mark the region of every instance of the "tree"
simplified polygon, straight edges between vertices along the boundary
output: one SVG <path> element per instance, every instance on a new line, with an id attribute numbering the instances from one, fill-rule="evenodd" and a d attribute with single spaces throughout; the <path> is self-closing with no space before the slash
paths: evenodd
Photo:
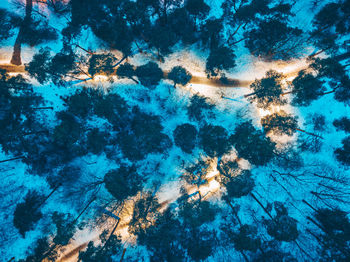
<path id="1" fill-rule="evenodd" d="M 143 86 L 150 88 L 153 88 L 158 85 L 158 84 L 163 77 L 163 73 L 162 71 L 156 63 L 152 62 L 148 62 L 147 64 L 143 65 L 140 66 L 136 68 L 136 75 Z"/>
<path id="2" fill-rule="evenodd" d="M 116 139 L 118 144 L 124 155 L 131 160 L 139 160 L 145 158 L 146 155 L 150 153 L 164 153 L 172 144 L 170 139 L 167 135 L 163 133 L 163 128 L 160 117 L 155 115 L 151 115 L 146 113 L 141 112 L 137 106 L 132 109 L 132 113 L 127 123 L 122 123 L 123 125 Z"/>
<path id="3" fill-rule="evenodd" d="M 99 95 L 96 91 L 91 88 L 85 88 L 83 89 L 78 89 L 75 93 L 64 98 L 62 98 L 66 104 L 67 106 L 67 112 L 78 118 L 84 119 L 88 117 L 93 112 L 94 106 L 95 101 L 98 100 L 98 95 Z"/>
<path id="4" fill-rule="evenodd" d="M 201 121 L 204 117 L 203 111 L 206 110 L 211 110 L 214 106 L 213 104 L 209 102 L 207 98 L 204 97 L 197 94 L 194 94 L 190 99 L 190 103 L 188 107 L 187 108 L 187 112 L 190 119 L 193 120 Z"/>
<path id="5" fill-rule="evenodd" d="M 107 54 L 93 54 L 90 58 L 88 62 L 89 68 L 88 67 L 88 72 L 92 77 L 92 78 L 97 74 L 105 74 L 108 76 L 114 73 L 114 65 L 117 59 L 116 58 L 113 54 L 109 53 Z"/>
<path id="6" fill-rule="evenodd" d="M 57 212 L 52 213 L 52 220 L 56 227 L 56 233 L 54 238 L 53 239 L 54 244 L 57 245 L 63 246 L 67 245 L 73 236 L 76 230 L 76 228 L 73 222 L 73 216 L 69 214 L 65 214 Z"/>
<path id="7" fill-rule="evenodd" d="M 12 36 L 13 35 L 12 30 L 14 29 L 13 20 L 12 22 L 13 18 L 6 9 L 0 8 L 0 43 L 4 40 L 5 40 Z"/>
<path id="8" fill-rule="evenodd" d="M 285 134 L 289 136 L 293 135 L 298 130 L 297 118 L 289 114 L 282 110 L 279 111 L 279 112 L 271 114 L 266 116 L 261 119 L 261 124 L 263 127 L 265 132 L 268 133 L 272 132 L 277 135 L 281 135 Z"/>
<path id="9" fill-rule="evenodd" d="M 287 21 L 276 18 L 269 19 L 263 19 L 259 21 L 253 29 L 244 33 L 245 41 L 245 45 L 254 56 L 261 57 L 268 60 L 276 60 L 280 59 L 284 60 L 288 60 L 294 57 L 299 57 L 298 50 L 297 49 L 300 45 L 298 37 L 300 37 L 302 33 L 300 29 L 288 26 Z"/>
<path id="10" fill-rule="evenodd" d="M 196 24 L 197 17 L 198 18 L 200 18 L 202 20 L 208 16 L 210 9 L 210 7 L 206 4 L 204 0 L 187 0 L 185 7 L 189 14 L 193 16 Z"/>
<path id="11" fill-rule="evenodd" d="M 322 208 L 315 211 L 315 217 L 318 223 L 317 224 L 321 230 L 323 234 L 319 234 L 320 239 L 320 243 L 322 246 L 322 250 L 321 257 L 326 261 L 345 261 L 349 259 L 350 255 L 350 250 L 349 246 L 350 238 L 350 223 L 347 213 L 337 208 L 336 209 Z"/>
<path id="12" fill-rule="evenodd" d="M 220 49 L 215 54 L 215 49 L 219 47 L 222 41 L 223 37 L 223 27 L 222 20 L 220 19 L 207 19 L 200 29 L 200 38 L 201 44 L 202 46 L 211 49 L 209 50 L 214 50 L 213 55 L 220 53 Z M 232 55 L 232 51 L 222 46 L 223 48 L 221 51 L 221 53 L 225 52 L 230 54 L 230 51 Z"/>
<path id="13" fill-rule="evenodd" d="M 267 71 L 264 78 L 258 80 L 256 79 L 250 86 L 255 92 L 244 96 L 249 98 L 247 99 L 251 102 L 256 102 L 258 108 L 268 109 L 272 105 L 282 105 L 286 104 L 287 100 L 282 98 L 283 90 L 283 86 L 282 81 L 284 78 L 283 74 L 279 73 L 276 71 L 271 70 Z"/>
<path id="14" fill-rule="evenodd" d="M 128 63 L 124 63 L 117 68 L 116 73 L 119 78 L 128 78 L 135 82 L 136 84 L 140 84 L 139 83 L 133 76 L 135 75 L 135 71 L 134 67 L 130 64 Z"/>
<path id="15" fill-rule="evenodd" d="M 255 226 L 249 225 L 243 225 L 239 228 L 239 232 L 233 234 L 232 239 L 233 242 L 236 250 L 240 251 L 244 251 L 246 250 L 254 252 L 260 247 L 261 242 L 260 238 L 256 237 L 257 229 Z"/>
<path id="16" fill-rule="evenodd" d="M 275 240 L 263 242 L 262 243 L 260 248 L 261 252 L 258 252 L 257 256 L 254 257 L 253 262 L 265 261 L 274 262 L 278 262 L 282 261 L 289 262 L 295 262 L 299 261 L 288 252 L 285 252 L 285 251 L 282 245 L 282 248 L 280 242 L 276 240 Z"/>
<path id="17" fill-rule="evenodd" d="M 142 245 L 146 245 L 148 250 L 152 251 L 151 258 L 155 261 L 174 261 L 179 262 L 185 260 L 185 252 L 181 242 L 184 236 L 184 231 L 181 223 L 174 213 L 172 208 L 168 207 L 162 212 L 157 215 L 155 220 L 152 226 L 145 228 L 145 234 L 142 235 L 145 237 L 138 237 L 137 241 Z"/>
<path id="18" fill-rule="evenodd" d="M 150 227 L 157 218 L 161 206 L 159 203 L 157 198 L 150 192 L 142 193 L 142 196 L 135 203 L 131 220 L 129 223 L 129 227 L 128 229 L 129 233 L 136 235 L 141 243 L 147 238 L 146 234 L 147 232 L 147 228 Z"/>
<path id="19" fill-rule="evenodd" d="M 122 246 L 121 242 L 121 238 L 120 236 L 112 235 L 107 239 L 106 237 L 108 233 L 108 230 L 104 230 L 100 235 L 99 237 L 101 242 L 101 245 L 95 246 L 93 241 L 89 242 L 86 250 L 84 251 L 79 251 L 79 254 L 78 261 L 87 262 L 112 262 L 116 260 L 112 257 L 117 255 L 121 252 Z"/>
<path id="20" fill-rule="evenodd" d="M 337 160 L 346 165 L 350 165 L 350 136 L 348 136 L 342 140 L 342 143 L 343 147 L 341 148 L 337 148 L 334 152 L 337 159 Z"/>
<path id="21" fill-rule="evenodd" d="M 100 131 L 98 128 L 93 128 L 92 130 L 87 133 L 87 150 L 88 152 L 92 152 L 94 154 L 100 154 L 104 149 L 108 142 L 107 133 L 105 132 Z"/>
<path id="22" fill-rule="evenodd" d="M 180 66 L 176 66 L 172 68 L 168 75 L 168 78 L 174 82 L 174 87 L 176 87 L 176 84 L 180 84 L 183 86 L 184 86 L 191 80 L 192 76 L 186 69 Z"/>
<path id="23" fill-rule="evenodd" d="M 34 54 L 32 61 L 27 64 L 25 64 L 25 68 L 28 73 L 31 77 L 33 77 L 41 84 L 43 84 L 48 81 L 49 77 L 49 73 L 48 66 L 50 57 L 51 59 L 50 50 L 48 49 L 41 48 L 38 53 Z"/>
<path id="24" fill-rule="evenodd" d="M 105 174 L 104 180 L 105 186 L 109 193 L 117 200 L 122 201 L 131 196 L 134 196 L 140 190 L 141 190 L 144 179 L 138 174 L 135 166 L 130 166 L 122 165 L 117 169 L 112 170 Z"/>
<path id="25" fill-rule="evenodd" d="M 311 62 L 310 68 L 316 73 L 318 78 L 322 80 L 327 85 L 332 87 L 331 91 L 324 92 L 320 95 L 324 95 L 334 93 L 334 96 L 337 101 L 347 103 L 350 101 L 350 90 L 349 86 L 350 82 L 349 76 L 346 73 L 344 66 L 339 63 L 340 62 L 333 58 L 329 58 L 323 59 L 317 58 L 312 60 L 312 64 Z"/>
<path id="26" fill-rule="evenodd" d="M 321 96 L 325 89 L 322 82 L 316 77 L 312 74 L 310 73 L 306 73 L 305 70 L 301 70 L 296 78 L 294 78 L 291 84 L 292 91 L 290 92 L 294 94 L 292 101 L 293 106 L 294 105 L 301 106 L 308 106 L 312 103 L 311 102 L 317 99 Z"/>
<path id="27" fill-rule="evenodd" d="M 319 48 L 321 52 L 325 51 L 327 53 L 332 55 L 337 53 L 341 50 L 341 46 L 344 46 L 346 41 L 342 36 L 349 35 L 350 31 L 350 27 L 347 21 L 347 17 L 349 17 L 350 13 L 348 6 L 349 2 L 347 0 L 340 1 L 328 3 L 322 7 L 320 11 L 315 15 L 313 21 L 313 25 L 315 29 L 310 33 L 310 37 L 314 45 Z M 346 52 L 344 58 L 349 58 L 349 52 Z"/>
<path id="28" fill-rule="evenodd" d="M 234 133 L 230 138 L 231 144 L 233 144 L 238 154 L 238 156 L 248 160 L 251 163 L 255 165 L 264 165 L 270 161 L 273 158 L 274 154 L 275 143 L 270 140 L 270 138 L 266 137 L 262 131 L 255 129 L 251 122 L 248 121 L 241 124 L 236 127 Z"/>
<path id="29" fill-rule="evenodd" d="M 42 214 L 40 210 L 40 206 L 41 206 L 44 200 L 44 196 L 40 195 L 37 191 L 29 191 L 25 197 L 24 202 L 17 204 L 14 214 L 13 222 L 15 227 L 18 229 L 20 234 L 24 237 L 26 232 L 34 228 L 34 224 L 42 218 Z"/>
<path id="30" fill-rule="evenodd" d="M 47 41 L 57 40 L 58 36 L 56 32 L 53 28 L 49 26 L 47 21 L 34 20 L 32 17 L 33 5 L 33 0 L 26 0 L 25 9 L 25 14 L 24 19 L 19 22 L 19 26 L 20 28 L 17 36 L 15 41 L 14 48 L 11 60 L 11 63 L 15 65 L 22 65 L 21 58 L 21 48 L 22 44 L 27 44 L 31 46 L 39 45 Z"/>
<path id="31" fill-rule="evenodd" d="M 209 125 L 207 124 L 200 129 L 199 134 L 199 138 L 200 144 L 206 154 L 211 157 L 215 157 L 220 156 L 224 154 L 230 149 L 230 145 L 227 132 L 226 129 L 220 126 Z"/>
<path id="32" fill-rule="evenodd" d="M 179 147 L 186 153 L 192 153 L 192 151 L 195 147 L 197 143 L 197 136 L 198 132 L 195 126 L 187 123 L 186 124 L 178 125 L 174 131 L 173 130 L 173 135 L 175 143 L 175 145 Z"/>
<path id="33" fill-rule="evenodd" d="M 346 132 L 346 133 L 350 133 L 350 119 L 346 117 L 342 117 L 342 118 L 334 120 L 333 123 L 334 126 L 336 127 L 337 131 L 340 130 L 342 130 Z"/>
<path id="34" fill-rule="evenodd" d="M 72 51 L 68 52 L 63 51 L 56 54 L 52 58 L 51 53 L 49 48 L 40 48 L 39 53 L 35 53 L 30 63 L 25 64 L 25 68 L 29 75 L 37 80 L 41 84 L 46 84 L 50 79 L 54 83 L 58 85 L 64 85 L 65 83 L 64 79 L 70 72 L 74 71 L 75 67 L 76 67 L 74 59 L 75 57 Z"/>
<path id="35" fill-rule="evenodd" d="M 235 57 L 236 57 L 232 50 L 228 47 L 221 45 L 210 49 L 210 53 L 206 61 L 206 72 L 207 72 L 209 76 L 217 76 L 218 74 L 221 70 L 228 70 L 233 68 L 236 66 L 235 61 Z"/>
<path id="36" fill-rule="evenodd" d="M 244 170 L 242 173 L 234 177 L 230 178 L 228 182 L 225 185 L 227 192 L 227 196 L 230 198 L 239 198 L 247 195 L 251 192 L 255 185 L 254 181 L 251 177 L 251 173 L 247 170 Z"/>

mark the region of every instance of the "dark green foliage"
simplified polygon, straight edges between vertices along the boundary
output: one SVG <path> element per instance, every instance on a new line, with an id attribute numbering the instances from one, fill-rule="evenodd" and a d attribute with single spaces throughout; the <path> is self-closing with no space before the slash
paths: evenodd
<path id="1" fill-rule="evenodd" d="M 135 71 L 134 67 L 130 64 L 128 63 L 124 63 L 117 68 L 116 73 L 119 78 L 128 78 L 132 80 L 137 83 L 139 82 L 132 77 L 135 76 Z"/>
<path id="2" fill-rule="evenodd" d="M 200 129 L 199 134 L 200 145 L 208 156 L 213 157 L 220 156 L 224 154 L 229 150 L 231 146 L 229 142 L 228 135 L 226 129 L 220 126 L 209 125 L 207 124 Z"/>
<path id="3" fill-rule="evenodd" d="M 49 261 L 54 261 L 56 260 L 58 255 L 57 252 L 58 251 L 52 250 L 48 255 L 48 253 L 50 250 L 50 239 L 47 237 L 42 237 L 44 238 L 40 238 L 35 242 L 33 252 L 29 255 L 27 256 L 25 260 L 19 260 L 19 262 L 34 262 L 41 261 L 45 255 Z"/>
<path id="4" fill-rule="evenodd" d="M 105 186 L 112 196 L 117 200 L 121 201 L 131 196 L 134 196 L 140 190 L 141 190 L 144 179 L 138 174 L 135 166 L 127 166 L 123 165 L 116 169 L 112 170 L 105 174 L 104 180 Z"/>
<path id="5" fill-rule="evenodd" d="M 174 86 L 176 86 L 176 84 L 179 84 L 184 86 L 191 80 L 192 76 L 186 69 L 180 66 L 176 66 L 172 68 L 168 75 L 168 78 L 174 82 Z"/>
<path id="6" fill-rule="evenodd" d="M 37 222 L 42 218 L 42 214 L 40 210 L 40 207 L 44 200 L 44 197 L 35 191 L 29 191 L 25 197 L 24 202 L 17 204 L 14 214 L 14 218 L 13 220 L 14 226 L 18 229 L 20 234 L 24 237 L 26 232 L 33 229 L 36 222 Z"/>
<path id="7" fill-rule="evenodd" d="M 350 165 L 350 135 L 342 140 L 342 143 L 343 147 L 339 148 L 338 148 L 334 151 L 335 157 L 336 155 L 337 160 L 346 165 Z"/>
<path id="8" fill-rule="evenodd" d="M 265 223 L 267 227 L 267 231 L 269 235 L 273 236 L 276 240 L 290 242 L 296 240 L 299 234 L 299 232 L 297 228 L 297 221 L 293 218 L 289 216 L 288 217 L 288 212 L 286 208 L 284 207 L 282 203 L 278 202 L 274 202 L 274 206 L 276 213 L 276 217 L 272 220 L 266 220 Z"/>
<path id="9" fill-rule="evenodd" d="M 171 13 L 168 18 L 168 24 L 170 28 L 169 28 L 176 36 L 176 40 L 179 41 L 181 40 L 182 44 L 187 45 L 194 44 L 197 40 L 197 34 L 195 33 L 196 27 L 195 22 L 189 14 L 185 9 L 186 8 L 178 8 Z"/>
<path id="10" fill-rule="evenodd" d="M 159 23 L 156 23 L 155 25 L 151 27 L 147 33 L 147 37 L 152 47 L 156 48 L 158 52 L 158 55 L 163 55 L 164 56 L 169 54 L 173 52 L 171 48 L 175 45 L 178 40 L 177 36 L 169 26 L 170 25 L 163 25 Z M 162 60 L 162 57 L 160 56 L 159 59 Z"/>
<path id="11" fill-rule="evenodd" d="M 136 71 L 136 75 L 143 86 L 150 88 L 153 88 L 158 85 L 158 84 L 163 77 L 163 73 L 162 71 L 157 64 L 153 62 L 150 62 L 146 64 L 138 67 L 137 67 L 135 73 Z"/>
<path id="12" fill-rule="evenodd" d="M 75 56 L 71 49 L 70 51 L 62 51 L 58 53 L 53 56 L 49 65 L 49 71 L 51 72 L 52 76 L 52 80 L 55 84 L 59 84 L 63 83 L 64 85 L 64 81 L 61 81 L 63 77 L 67 76 L 71 71 L 73 73 L 76 67 L 75 58 Z"/>
<path id="13" fill-rule="evenodd" d="M 77 90 L 74 94 L 64 98 L 63 100 L 64 100 L 67 106 L 67 111 L 71 114 L 80 118 L 85 118 L 89 116 L 92 112 L 94 102 L 97 100 L 97 96 L 99 95 L 96 91 L 90 88 L 84 88 L 80 90 Z"/>
<path id="14" fill-rule="evenodd" d="M 233 68 L 236 66 L 235 61 L 235 57 L 236 57 L 232 50 L 228 47 L 221 45 L 220 46 L 212 48 L 208 57 L 206 61 L 206 71 L 209 75 L 213 76 L 217 76 L 220 71 L 224 70 L 228 70 Z"/>
<path id="15" fill-rule="evenodd" d="M 234 244 L 235 249 L 238 251 L 249 251 L 256 252 L 258 248 L 259 248 L 261 244 L 261 240 L 260 239 L 257 235 L 257 230 L 256 226 L 244 224 L 239 228 L 238 232 L 232 229 L 232 225 L 231 224 L 227 224 L 222 227 L 222 229 L 225 233 L 230 241 Z"/>
<path id="16" fill-rule="evenodd" d="M 0 9 L 0 42 L 7 39 L 13 35 L 12 31 L 14 27 L 13 22 L 11 18 L 11 15 L 5 9 L 1 8 Z"/>
<path id="17" fill-rule="evenodd" d="M 48 81 L 49 77 L 50 77 L 50 73 L 48 69 L 49 65 L 49 61 L 51 57 L 50 52 L 50 50 L 48 49 L 41 48 L 38 53 L 35 54 L 32 59 L 28 64 L 25 64 L 25 68 L 28 73 L 31 77 L 33 77 L 41 84 L 43 84 Z"/>
<path id="18" fill-rule="evenodd" d="M 69 187 L 78 180 L 81 175 L 81 170 L 79 167 L 72 165 L 68 165 L 64 167 L 59 171 L 57 173 L 51 174 L 46 178 L 51 188 L 55 188 L 58 186 L 65 186 Z"/>
<path id="19" fill-rule="evenodd" d="M 147 238 L 146 233 L 148 227 L 152 226 L 152 224 L 157 218 L 159 214 L 159 210 L 161 207 L 157 199 L 152 193 L 148 192 L 144 193 L 143 191 L 141 198 L 136 201 L 134 206 L 132 218 L 129 223 L 129 227 L 128 229 L 129 233 L 133 234 L 137 236 L 141 242 L 146 238 Z"/>
<path id="20" fill-rule="evenodd" d="M 206 23 L 202 25 L 200 29 L 200 38 L 202 46 L 205 47 L 209 48 L 210 50 L 215 50 L 213 49 L 218 48 L 223 37 L 222 33 L 223 29 L 222 20 L 220 19 L 209 19 L 204 22 Z M 230 52 L 228 51 L 227 51 L 224 46 L 223 47 L 225 50 L 220 50 L 223 51 Z M 214 51 L 213 56 L 215 56 L 215 51 Z M 219 49 L 218 52 L 220 51 Z M 217 64 L 219 63 L 214 63 Z"/>
<path id="21" fill-rule="evenodd" d="M 64 85 L 65 81 L 62 79 L 75 69 L 74 55 L 71 51 L 67 53 L 63 52 L 58 53 L 52 57 L 49 48 L 41 48 L 38 53 L 35 54 L 32 59 L 28 64 L 25 64 L 25 68 L 29 75 L 37 80 L 41 84 L 45 84 L 50 80 L 59 85 Z"/>
<path id="22" fill-rule="evenodd" d="M 127 124 L 126 127 L 121 130 L 118 137 L 117 136 L 117 141 L 124 155 L 131 160 L 139 160 L 144 158 L 147 154 L 152 153 L 164 153 L 172 144 L 170 139 L 167 135 L 163 133 L 163 127 L 159 116 L 150 115 L 145 113 L 141 112 L 139 108 L 134 107 L 132 111 L 132 117 Z"/>
<path id="23" fill-rule="evenodd" d="M 296 132 L 298 128 L 297 117 L 292 116 L 291 114 L 287 114 L 285 111 L 281 110 L 279 112 L 271 114 L 266 116 L 261 119 L 261 123 L 263 127 L 265 132 L 268 133 L 272 132 L 276 135 L 287 135 L 291 136 L 292 135 Z"/>
<path id="24" fill-rule="evenodd" d="M 350 257 L 350 250 L 349 246 L 350 240 L 350 222 L 348 217 L 348 213 L 344 212 L 339 209 L 335 209 L 321 208 L 315 213 L 315 217 L 321 228 L 322 232 L 320 235 L 322 247 L 322 261 L 347 261 Z"/>
<path id="25" fill-rule="evenodd" d="M 100 117 L 105 118 L 111 123 L 115 126 L 116 129 L 120 129 L 122 123 L 128 120 L 129 116 L 129 108 L 125 100 L 118 95 L 116 94 L 108 94 L 103 96 L 103 95 L 96 97 L 99 98 L 94 101 L 93 110 L 96 115 Z"/>
<path id="26" fill-rule="evenodd" d="M 184 235 L 183 228 L 180 222 L 176 217 L 171 208 L 167 208 L 166 210 L 158 214 L 154 223 L 153 226 L 145 228 L 146 234 L 145 232 L 144 237 L 138 237 L 138 242 L 142 245 L 147 245 L 148 250 L 152 251 L 151 259 L 154 261 L 171 261 L 178 262 L 182 261 L 185 257 L 185 252 L 181 244 L 181 240 L 183 239 Z"/>
<path id="27" fill-rule="evenodd" d="M 87 262 L 112 262 L 116 260 L 112 257 L 115 256 L 121 256 L 122 250 L 121 237 L 119 236 L 113 235 L 109 238 L 108 242 L 106 236 L 108 234 L 108 230 L 102 232 L 100 236 L 101 244 L 102 245 L 95 246 L 93 241 L 89 242 L 86 250 L 84 251 L 79 251 L 79 254 L 78 261 Z"/>
<path id="28" fill-rule="evenodd" d="M 274 147 L 275 149 L 275 144 L 259 130 L 255 129 L 251 122 L 244 122 L 236 127 L 234 134 L 230 138 L 231 142 L 234 146 L 237 152 L 239 157 L 246 159 L 251 163 L 255 165 L 264 165 L 270 161 L 273 157 Z"/>
<path id="29" fill-rule="evenodd" d="M 186 233 L 188 234 L 185 236 L 184 245 L 186 247 L 188 255 L 194 260 L 197 261 L 201 261 L 205 259 L 209 256 L 210 256 L 213 251 L 214 245 L 213 245 L 215 238 L 215 231 L 201 231 L 197 229 L 196 229 Z"/>
<path id="30" fill-rule="evenodd" d="M 199 227 L 204 224 L 212 221 L 215 219 L 217 208 L 209 202 L 207 201 L 200 201 L 197 203 L 188 202 L 184 201 L 183 203 L 180 203 L 180 211 L 179 215 L 184 219 L 184 223 L 189 226 L 195 228 Z"/>
<path id="31" fill-rule="evenodd" d="M 68 148 L 73 147 L 80 138 L 83 132 L 81 128 L 80 124 L 74 116 L 69 113 L 65 112 L 60 112 L 58 117 L 61 121 L 61 123 L 54 128 L 53 135 L 53 139 L 56 145 L 63 148 Z"/>
<path id="32" fill-rule="evenodd" d="M 249 171 L 245 170 L 240 174 L 230 179 L 225 185 L 227 192 L 227 196 L 230 198 L 239 198 L 247 195 L 251 192 L 255 185 L 254 181 L 251 177 L 251 173 Z"/>
<path id="33" fill-rule="evenodd" d="M 312 60 L 310 67 L 316 72 L 318 78 L 327 83 L 331 87 L 331 91 L 325 92 L 321 94 L 323 95 L 333 93 L 336 100 L 340 102 L 348 103 L 350 100 L 350 81 L 349 77 L 346 73 L 344 66 L 337 61 L 337 60 L 332 58 L 328 58 L 324 59 L 317 58 Z"/>
<path id="34" fill-rule="evenodd" d="M 53 237 L 53 241 L 56 245 L 60 245 L 63 246 L 67 245 L 73 236 L 76 230 L 75 225 L 71 222 L 73 222 L 73 216 L 69 214 L 64 214 L 56 212 L 55 211 L 52 215 L 52 220 L 56 227 L 56 233 L 54 239 Z"/>
<path id="35" fill-rule="evenodd" d="M 195 17 L 198 17 L 202 19 L 206 17 L 209 14 L 210 8 L 205 2 L 204 0 L 187 0 L 185 6 L 186 10 L 192 15 Z"/>
<path id="36" fill-rule="evenodd" d="M 252 94 L 246 95 L 249 96 L 248 100 L 252 102 L 257 102 L 257 107 L 265 109 L 269 108 L 272 105 L 282 105 L 286 104 L 287 100 L 282 97 L 283 90 L 282 81 L 284 77 L 283 74 L 277 72 L 272 70 L 267 71 L 264 78 L 258 80 L 256 79 L 250 86 L 254 91 Z"/>
<path id="37" fill-rule="evenodd" d="M 0 127 L 1 125 L 0 134 L 0 143 L 4 152 L 7 153 L 11 152 L 16 155 L 25 153 L 27 149 L 31 149 L 25 145 L 32 140 L 34 140 L 40 136 L 37 132 L 41 131 L 45 129 L 42 124 L 37 121 L 35 107 L 40 105 L 43 101 L 42 97 L 34 93 L 33 89 L 21 75 L 11 76 L 8 75 L 5 70 L 0 70 Z M 32 136 L 27 136 L 26 133 L 32 133 Z"/>
<path id="38" fill-rule="evenodd" d="M 107 133 L 103 132 L 102 132 L 97 128 L 93 128 L 92 130 L 87 133 L 87 150 L 88 152 L 92 152 L 94 154 L 98 154 L 102 152 L 107 143 Z"/>
<path id="39" fill-rule="evenodd" d="M 349 2 L 350 1 L 346 0 L 339 1 L 328 3 L 322 7 L 322 8 L 315 16 L 313 20 L 313 24 L 315 28 L 310 35 L 314 45 L 320 49 L 324 50 L 329 54 L 333 54 L 339 52 L 341 48 L 345 43 L 345 38 L 342 36 L 349 35 L 350 31 L 350 25 L 347 18 L 350 16 Z"/>
<path id="40" fill-rule="evenodd" d="M 24 24 L 22 33 L 21 38 L 23 44 L 27 44 L 30 46 L 36 46 L 40 44 L 42 44 L 49 41 L 53 41 L 58 39 L 58 35 L 55 29 L 50 26 L 49 25 L 47 21 L 39 20 L 33 20 L 28 23 Z"/>
<path id="41" fill-rule="evenodd" d="M 203 111 L 206 110 L 210 110 L 215 106 L 209 102 L 205 97 L 196 94 L 192 96 L 190 100 L 190 104 L 187 109 L 187 112 L 191 120 L 195 120 L 199 121 L 203 120 L 204 116 Z"/>
<path id="42" fill-rule="evenodd" d="M 188 153 L 192 153 L 192 151 L 195 147 L 197 143 L 197 136 L 198 132 L 195 126 L 187 123 L 177 126 L 173 133 L 174 141 L 175 141 L 175 145 L 181 148 L 184 152 Z"/>
<path id="43" fill-rule="evenodd" d="M 285 252 L 283 247 L 281 247 L 281 242 L 274 240 L 271 241 L 263 242 L 261 246 L 261 250 L 262 251 L 257 254 L 252 261 L 255 262 L 265 261 L 274 262 L 282 262 L 280 261 L 287 262 L 295 262 L 299 261 L 295 258 L 289 253 Z"/>
<path id="44" fill-rule="evenodd" d="M 279 60 L 277 59 L 287 60 L 298 56 L 298 46 L 295 45 L 298 41 L 298 37 L 301 35 L 302 31 L 299 29 L 288 26 L 287 21 L 281 20 L 277 18 L 270 19 L 264 19 L 259 22 L 254 28 L 249 31 L 245 32 L 244 36 L 247 38 L 245 45 L 250 51 L 253 55 L 264 58 L 268 60 Z"/>
<path id="45" fill-rule="evenodd" d="M 109 53 L 107 54 L 93 54 L 90 58 L 88 62 L 89 67 L 88 69 L 88 73 L 93 77 L 97 74 L 103 74 L 110 75 L 114 73 L 114 63 L 115 65 L 117 59 L 116 58 L 113 54 Z"/>
<path id="46" fill-rule="evenodd" d="M 182 240 L 182 244 L 185 249 L 187 249 L 188 254 L 193 260 L 198 261 L 205 259 L 212 253 L 214 247 L 215 231 L 211 231 L 202 226 L 214 220 L 217 212 L 217 208 L 208 201 L 198 201 L 194 202 L 190 201 L 189 202 L 180 200 L 179 207 L 179 215 L 183 220 L 183 229 L 182 229 L 184 236 Z"/>
<path id="47" fill-rule="evenodd" d="M 298 76 L 293 80 L 291 84 L 293 96 L 292 104 L 299 106 L 307 106 L 311 104 L 311 102 L 317 99 L 321 96 L 325 89 L 322 82 L 317 77 L 313 76 L 314 75 L 310 73 L 306 73 L 303 69 L 302 71 L 299 71 Z"/>
<path id="48" fill-rule="evenodd" d="M 334 120 L 333 123 L 333 124 L 336 128 L 338 130 L 342 130 L 348 133 L 350 133 L 350 119 L 346 117 L 342 117 L 342 118 Z"/>

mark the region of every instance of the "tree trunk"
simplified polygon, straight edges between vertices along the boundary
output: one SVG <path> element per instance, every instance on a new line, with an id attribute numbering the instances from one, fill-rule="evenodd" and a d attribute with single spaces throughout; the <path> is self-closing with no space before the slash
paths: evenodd
<path id="1" fill-rule="evenodd" d="M 22 159 L 26 157 L 24 156 L 18 156 L 20 157 L 9 158 L 11 159 L 1 160 L 0 163 L 2 163 L 12 161 L 19 159 Z"/>
<path id="2" fill-rule="evenodd" d="M 59 183 L 49 194 L 43 201 L 40 205 L 41 207 L 53 194 L 62 184 L 63 183 Z"/>
<path id="3" fill-rule="evenodd" d="M 240 252 L 242 255 L 245 261 L 245 262 L 249 262 L 249 259 L 248 258 L 243 251 L 240 251 Z"/>
<path id="4" fill-rule="evenodd" d="M 305 200 L 303 198 L 302 202 L 304 203 L 312 209 L 313 211 L 317 212 L 317 209 L 315 208 Z"/>
<path id="5" fill-rule="evenodd" d="M 126 248 L 124 248 L 123 251 L 122 256 L 120 260 L 120 262 L 122 262 L 125 254 L 126 252 Z"/>
<path id="6" fill-rule="evenodd" d="M 22 64 L 21 59 L 21 46 L 22 42 L 23 32 L 25 26 L 29 26 L 31 22 L 31 17 L 33 6 L 33 0 L 26 0 L 25 16 L 23 21 L 20 26 L 19 32 L 16 39 L 14 46 L 13 52 L 11 60 L 11 64 L 18 65 L 18 66 Z"/>
<path id="7" fill-rule="evenodd" d="M 125 54 L 122 59 L 117 62 L 113 67 L 115 67 L 122 63 L 124 60 L 128 58 L 127 54 L 126 56 Z"/>
<path id="8" fill-rule="evenodd" d="M 77 47 L 91 55 L 95 54 L 89 50 L 86 49 L 77 44 L 76 43 L 76 47 Z"/>
<path id="9" fill-rule="evenodd" d="M 250 194 L 255 201 L 261 206 L 266 214 L 273 220 L 273 217 L 272 216 L 263 205 L 256 197 L 252 192 Z"/>
<path id="10" fill-rule="evenodd" d="M 227 202 L 229 206 L 230 206 L 232 210 L 234 215 L 238 222 L 241 228 L 242 224 L 242 223 L 239 217 L 238 216 L 237 212 L 232 205 L 228 199 Z"/>
<path id="11" fill-rule="evenodd" d="M 308 132 L 304 130 L 297 128 L 294 130 L 302 132 L 306 134 L 314 136 L 319 138 L 324 139 L 322 136 L 317 135 L 313 133 Z"/>
<path id="12" fill-rule="evenodd" d="M 131 77 L 129 77 L 129 79 L 130 79 L 136 83 L 137 84 L 139 84 L 139 80 L 138 82 L 135 78 Z"/>
<path id="13" fill-rule="evenodd" d="M 121 219 L 119 218 L 116 224 L 111 232 L 110 236 L 109 237 L 103 246 L 101 250 L 101 252 L 103 251 L 106 246 L 109 242 L 114 233 L 118 226 Z"/>
<path id="14" fill-rule="evenodd" d="M 48 109 L 53 110 L 54 108 L 49 106 L 47 107 L 39 107 L 33 108 L 31 109 L 38 110 Z"/>
<path id="15" fill-rule="evenodd" d="M 72 223 L 73 224 L 76 222 L 87 209 L 91 204 L 92 203 L 96 200 L 96 196 L 94 196 L 91 200 L 84 208 L 80 213 L 75 219 Z"/>

